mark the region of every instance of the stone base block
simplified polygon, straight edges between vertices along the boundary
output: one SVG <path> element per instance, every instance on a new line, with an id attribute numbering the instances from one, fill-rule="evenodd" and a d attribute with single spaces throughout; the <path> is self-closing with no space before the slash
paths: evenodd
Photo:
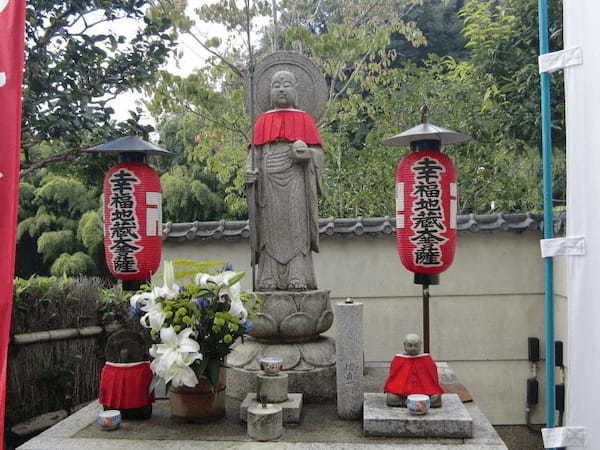
<path id="1" fill-rule="evenodd" d="M 261 374 L 257 375 L 257 380 L 258 384 L 257 389 L 258 398 L 269 403 L 278 403 L 288 401 L 288 375 L 284 373 L 280 373 L 276 375 L 271 375 Z"/>
<path id="2" fill-rule="evenodd" d="M 304 394 L 304 401 L 310 403 L 321 403 L 330 401 L 335 399 L 336 393 L 336 371 L 335 366 L 326 368 L 316 369 L 309 371 L 288 371 L 284 372 L 288 375 L 289 392 L 298 392 Z M 228 368 L 227 373 L 227 395 L 242 401 L 250 392 L 257 392 L 257 372 L 236 368 Z"/>
<path id="3" fill-rule="evenodd" d="M 283 424 L 291 423 L 296 424 L 300 422 L 303 400 L 303 395 L 300 393 L 289 393 L 287 401 L 275 404 L 283 409 Z M 240 406 L 240 419 L 242 422 L 246 422 L 248 409 L 259 405 L 256 397 L 256 393 L 249 393 Z"/>
<path id="4" fill-rule="evenodd" d="M 365 436 L 405 437 L 466 438 L 471 438 L 473 434 L 473 421 L 470 415 L 456 394 L 443 394 L 442 408 L 430 409 L 427 415 L 411 415 L 406 408 L 386 406 L 386 395 L 382 393 L 364 393 L 363 432 Z"/>
<path id="5" fill-rule="evenodd" d="M 278 406 L 271 404 L 265 407 L 257 406 L 248 409 L 248 419 L 247 432 L 249 437 L 258 441 L 271 441 L 279 439 L 282 436 L 283 432 L 282 409 Z"/>

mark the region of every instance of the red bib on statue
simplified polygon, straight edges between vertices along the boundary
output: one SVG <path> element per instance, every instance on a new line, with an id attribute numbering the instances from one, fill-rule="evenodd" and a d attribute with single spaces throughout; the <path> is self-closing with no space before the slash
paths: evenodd
<path id="1" fill-rule="evenodd" d="M 441 394 L 444 392 L 439 383 L 437 367 L 429 354 L 422 354 L 417 356 L 401 355 L 396 355 L 391 364 L 388 378 L 385 384 L 384 392 L 398 395 L 407 396 L 413 394 L 421 394 L 430 395 Z"/>
<path id="2" fill-rule="evenodd" d="M 300 110 L 283 109 L 270 111 L 259 116 L 255 123 L 254 136 L 254 145 L 261 146 L 267 143 L 279 140 L 293 142 L 300 139 L 308 145 L 317 145 L 322 147 L 321 138 L 313 118 L 310 114 Z"/>
<path id="3" fill-rule="evenodd" d="M 154 400 L 154 392 L 148 392 L 153 376 L 149 362 L 127 363 L 115 363 L 107 362 L 103 368 L 101 373 L 99 402 L 104 406 L 120 409 L 140 408 L 151 404 Z"/>

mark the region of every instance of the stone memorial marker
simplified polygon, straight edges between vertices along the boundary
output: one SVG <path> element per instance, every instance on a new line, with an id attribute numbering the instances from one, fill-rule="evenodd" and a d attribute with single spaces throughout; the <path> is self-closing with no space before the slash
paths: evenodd
<path id="1" fill-rule="evenodd" d="M 362 386 L 363 372 L 363 304 L 354 302 L 350 299 L 336 304 L 335 312 L 337 320 L 336 328 L 337 392 L 337 409 L 339 417 L 345 419 L 356 419 L 361 417 L 363 402 L 363 390 Z"/>

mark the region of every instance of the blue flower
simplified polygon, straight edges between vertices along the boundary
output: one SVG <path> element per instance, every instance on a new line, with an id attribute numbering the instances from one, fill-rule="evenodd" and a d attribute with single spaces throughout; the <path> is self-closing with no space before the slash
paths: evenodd
<path id="1" fill-rule="evenodd" d="M 195 298 L 195 302 L 198 307 L 203 308 L 208 308 L 210 305 L 210 300 L 206 297 L 201 297 L 196 299 Z"/>
<path id="2" fill-rule="evenodd" d="M 187 291 L 187 288 L 185 286 L 181 286 L 180 288 L 179 286 L 179 293 L 182 293 Z"/>
<path id="3" fill-rule="evenodd" d="M 245 332 L 249 332 L 250 331 L 254 328 L 254 324 L 251 320 L 247 319 L 246 321 L 241 324 L 244 329 Z"/>
<path id="4" fill-rule="evenodd" d="M 140 307 L 136 305 L 135 307 L 134 307 L 130 305 L 128 309 L 129 309 L 129 314 L 133 317 L 134 317 L 138 318 L 142 316 L 144 312 L 142 311 Z"/>
<path id="5" fill-rule="evenodd" d="M 227 263 L 224 268 L 224 271 L 232 271 L 233 269 L 233 267 L 231 263 Z"/>

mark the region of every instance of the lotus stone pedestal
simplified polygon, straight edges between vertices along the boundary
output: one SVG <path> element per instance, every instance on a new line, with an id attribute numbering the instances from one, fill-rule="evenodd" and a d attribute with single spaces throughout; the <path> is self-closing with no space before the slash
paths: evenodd
<path id="1" fill-rule="evenodd" d="M 234 346 L 226 361 L 228 367 L 227 376 L 228 395 L 243 401 L 249 392 L 257 392 L 257 375 L 261 369 L 258 360 L 263 357 L 278 357 L 283 359 L 283 372 L 289 376 L 289 392 L 304 393 L 304 402 L 321 402 L 334 399 L 336 395 L 335 340 L 319 335 L 329 329 L 334 321 L 328 291 L 315 290 L 313 291 L 282 291 L 256 292 L 255 294 L 264 300 L 255 322 L 255 326 L 242 343 L 240 339 Z"/>

